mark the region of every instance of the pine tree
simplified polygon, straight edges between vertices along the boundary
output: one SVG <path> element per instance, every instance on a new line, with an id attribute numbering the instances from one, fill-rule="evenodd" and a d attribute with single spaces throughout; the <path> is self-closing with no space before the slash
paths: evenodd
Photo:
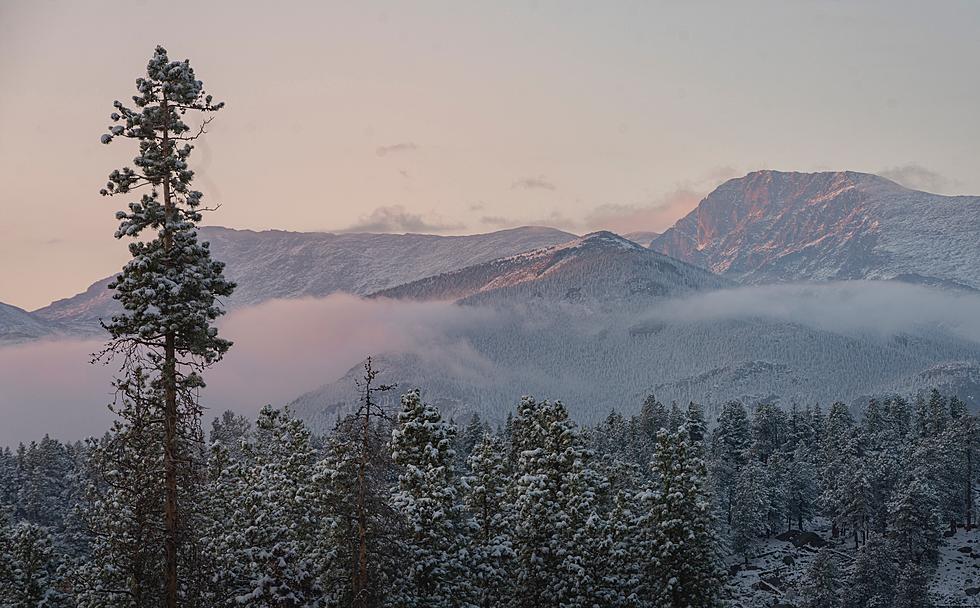
<path id="1" fill-rule="evenodd" d="M 290 417 L 289 412 L 266 407 L 261 410 L 256 425 L 256 442 L 245 446 L 242 462 L 232 462 L 210 490 L 218 498 L 232 501 L 224 504 L 212 504 L 208 549 L 216 563 L 210 593 L 212 605 L 238 606 L 242 604 L 259 608 L 312 606 L 321 595 L 312 557 L 318 525 L 311 481 L 316 454 L 310 443 L 310 434 L 301 421 Z"/>
<path id="2" fill-rule="evenodd" d="M 162 529 L 164 494 L 162 435 L 158 431 L 159 395 L 147 386 L 148 380 L 139 369 L 132 371 L 130 379 L 117 382 L 117 403 L 110 407 L 116 415 L 111 431 L 100 440 L 89 440 L 86 492 L 77 514 L 78 522 L 89 542 L 72 576 L 79 608 L 138 608 L 163 605 L 159 600 L 164 596 L 164 559 Z"/>
<path id="3" fill-rule="evenodd" d="M 841 572 L 835 555 L 830 548 L 823 548 L 817 554 L 806 574 L 801 590 L 802 608 L 837 608 L 841 607 L 842 583 Z"/>
<path id="4" fill-rule="evenodd" d="M 18 515 L 27 521 L 41 525 L 56 531 L 63 531 L 65 517 L 74 500 L 75 489 L 72 482 L 74 478 L 74 461 L 66 446 L 60 442 L 46 435 L 39 443 L 32 442 L 24 451 L 21 457 L 17 497 Z"/>
<path id="5" fill-rule="evenodd" d="M 517 606 L 521 608 L 552 606 L 591 606 L 596 592 L 595 572 L 585 567 L 594 540 L 589 535 L 591 528 L 586 524 L 594 515 L 596 475 L 589 465 L 590 455 L 583 445 L 582 437 L 569 418 L 566 410 L 560 402 L 536 402 L 531 396 L 521 400 L 514 424 L 514 449 L 518 456 L 515 473 L 514 500 L 517 510 L 517 523 L 514 537 L 517 556 Z"/>
<path id="6" fill-rule="evenodd" d="M 667 608 L 686 606 L 706 607 L 720 605 L 723 580 L 711 512 L 705 493 L 706 473 L 704 464 L 688 441 L 686 428 L 681 427 L 675 434 L 661 431 L 658 437 L 658 447 L 653 466 L 657 469 L 659 484 L 655 492 L 649 493 L 646 502 L 649 510 L 647 516 L 641 519 L 640 527 L 645 531 L 646 544 L 655 556 L 645 566 L 643 592 L 649 605 Z"/>
<path id="7" fill-rule="evenodd" d="M 482 608 L 507 607 L 513 602 L 514 568 L 513 530 L 515 514 L 507 495 L 511 474 L 503 440 L 487 433 L 475 447 L 468 461 L 469 476 L 465 479 L 467 488 L 465 504 L 474 525 L 470 532 L 469 549 L 469 567 L 476 605 Z"/>
<path id="8" fill-rule="evenodd" d="M 392 587 L 392 577 L 404 560 L 401 538 L 405 535 L 401 522 L 391 505 L 392 483 L 390 445 L 391 427 L 387 417 L 376 411 L 365 430 L 365 416 L 351 415 L 341 419 L 327 439 L 322 459 L 315 466 L 314 481 L 321 520 L 319 539 L 315 553 L 328 606 L 349 607 L 353 605 L 368 607 L 385 605 L 387 591 Z"/>
<path id="9" fill-rule="evenodd" d="M 15 510 L 18 500 L 19 488 L 21 483 L 17 460 L 11 451 L 9 447 L 5 447 L 0 450 L 0 513 L 5 509 L 10 509 Z"/>
<path id="10" fill-rule="evenodd" d="M 252 432 L 250 420 L 227 409 L 221 416 L 213 420 L 209 438 L 211 444 L 219 443 L 225 448 L 231 460 L 240 460 L 242 456 L 243 443 L 248 441 Z"/>
<path id="11" fill-rule="evenodd" d="M 881 535 L 871 534 L 863 547 L 858 551 L 852 572 L 846 583 L 844 592 L 843 608 L 887 608 L 894 605 L 898 572 L 897 560 L 891 543 Z"/>
<path id="12" fill-rule="evenodd" d="M 727 524 L 732 524 L 735 495 L 735 486 L 738 475 L 748 461 L 748 450 L 751 444 L 751 432 L 747 413 L 743 405 L 735 400 L 724 405 L 718 419 L 718 423 L 712 434 L 711 445 L 710 471 L 715 491 L 716 498 L 719 502 Z"/>
<path id="13" fill-rule="evenodd" d="M 760 538 L 768 532 L 767 517 L 769 509 L 766 471 L 763 465 L 757 461 L 750 461 L 739 473 L 734 485 L 731 521 L 732 541 L 732 549 L 742 557 L 747 564 Z"/>
<path id="14" fill-rule="evenodd" d="M 466 552 L 466 526 L 462 510 L 460 487 L 454 473 L 455 453 L 453 448 L 456 434 L 455 427 L 443 421 L 438 411 L 432 406 L 422 401 L 419 391 L 415 390 L 403 395 L 398 424 L 392 434 L 392 460 L 400 468 L 398 490 L 393 497 L 393 504 L 406 520 L 409 535 L 405 540 L 408 557 L 397 577 L 394 602 L 399 606 L 425 608 L 447 608 L 467 605 L 470 592 L 465 576 Z"/>
<path id="15" fill-rule="evenodd" d="M 181 530 L 182 520 L 190 520 L 179 511 L 181 464 L 194 462 L 195 443 L 199 438 L 200 409 L 196 396 L 203 383 L 200 372 L 221 358 L 232 343 L 219 337 L 212 323 L 222 312 L 217 298 L 230 296 L 235 285 L 222 277 L 223 263 L 212 260 L 208 245 L 197 241 L 196 224 L 202 220 L 202 193 L 191 188 L 194 173 L 188 166 L 193 141 L 203 134 L 210 118 L 204 120 L 197 132 L 183 120 L 188 112 L 212 113 L 223 106 L 206 93 L 188 61 L 171 62 L 164 47 L 157 47 L 147 66 L 147 75 L 136 80 L 138 95 L 133 97 L 135 110 L 116 100 L 111 118 L 116 123 L 101 139 L 106 144 L 120 137 L 139 141 L 139 154 L 134 161 L 136 169 L 126 167 L 112 172 L 102 195 L 127 195 L 141 186 L 150 189 L 116 216 L 120 223 L 115 237 L 138 239 L 147 230 L 156 231 L 155 237 L 130 243 L 131 260 L 110 285 L 124 310 L 105 325 L 112 339 L 102 355 L 123 354 L 128 369 L 138 367 L 152 371 L 162 397 L 160 432 L 163 438 L 165 594 L 167 608 L 176 608 L 179 600 L 179 550 L 186 531 Z"/>
<path id="16" fill-rule="evenodd" d="M 11 526 L 4 517 L 0 524 L 0 604 L 6 608 L 67 608 L 71 604 L 63 589 L 61 559 L 55 550 L 52 536 L 45 528 L 28 522 L 22 522 Z"/>

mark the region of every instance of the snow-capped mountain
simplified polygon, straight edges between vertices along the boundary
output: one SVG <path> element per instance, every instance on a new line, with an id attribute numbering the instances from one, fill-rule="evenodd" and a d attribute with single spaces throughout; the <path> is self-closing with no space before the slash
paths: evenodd
<path id="1" fill-rule="evenodd" d="M 502 258 L 443 274 L 433 276 L 378 292 L 373 295 L 398 299 L 458 301 L 468 303 L 498 303 L 504 300 L 532 301 L 536 299 L 570 302 L 625 302 L 680 295 L 700 290 L 719 288 L 729 285 L 728 281 L 704 270 L 657 253 L 611 232 L 601 231 L 558 245 Z"/>
<path id="2" fill-rule="evenodd" d="M 760 171 L 727 181 L 702 200 L 699 206 L 652 242 L 652 249 L 738 280 L 753 283 L 842 279 L 897 279 L 905 281 L 980 289 L 980 196 L 944 196 L 908 189 L 876 175 L 851 172 L 796 173 Z"/>
<path id="3" fill-rule="evenodd" d="M 0 344 L 7 344 L 31 340 L 58 333 L 59 327 L 20 308 L 0 302 Z"/>
<path id="4" fill-rule="evenodd" d="M 216 227 L 203 227 L 200 231 L 201 239 L 209 241 L 215 258 L 226 263 L 226 275 L 238 284 L 235 294 L 226 304 L 230 308 L 252 305 L 274 298 L 294 298 L 308 296 L 324 296 L 337 291 L 363 295 L 393 286 L 487 261 L 496 258 L 569 241 L 576 235 L 545 227 L 526 227 L 468 236 L 444 236 L 413 234 L 331 233 L 304 233 L 273 230 L 257 232 Z M 106 287 L 112 278 L 106 278 L 94 284 L 81 294 L 55 302 L 34 312 L 41 319 L 62 323 L 77 330 L 98 329 L 98 319 L 110 317 L 117 305 Z"/>

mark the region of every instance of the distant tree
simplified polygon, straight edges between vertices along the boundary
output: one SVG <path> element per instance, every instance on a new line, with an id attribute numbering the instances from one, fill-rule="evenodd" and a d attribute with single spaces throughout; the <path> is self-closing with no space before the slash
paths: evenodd
<path id="1" fill-rule="evenodd" d="M 135 240 L 130 245 L 131 260 L 109 285 L 124 310 L 104 325 L 112 338 L 102 355 L 123 354 L 127 370 L 138 367 L 152 374 L 152 381 L 161 398 L 158 430 L 162 437 L 165 499 L 163 518 L 165 563 L 165 607 L 177 608 L 180 590 L 179 551 L 186 532 L 180 525 L 190 519 L 180 512 L 180 466 L 194 462 L 200 439 L 197 391 L 204 385 L 200 373 L 222 357 L 232 343 L 219 337 L 212 322 L 223 312 L 217 299 L 231 295 L 234 285 L 223 277 L 223 264 L 212 259 L 207 243 L 198 242 L 196 224 L 202 220 L 202 193 L 191 188 L 194 173 L 187 164 L 195 141 L 211 119 L 204 119 L 197 130 L 183 121 L 188 112 L 213 113 L 223 106 L 206 93 L 188 61 L 170 61 L 166 50 L 158 45 L 147 66 L 146 76 L 138 78 L 134 109 L 116 100 L 109 132 L 101 137 L 106 145 L 117 138 L 134 139 L 140 144 L 135 169 L 126 167 L 112 172 L 102 195 L 128 195 L 138 188 L 147 188 L 138 202 L 130 202 L 127 210 L 115 214 L 120 223 L 115 237 L 139 239 L 147 229 L 155 234 L 147 240 Z"/>
<path id="2" fill-rule="evenodd" d="M 231 459 L 236 461 L 242 457 L 242 443 L 248 440 L 252 430 L 251 423 L 248 419 L 227 409 L 218 417 L 213 420 L 209 438 L 211 444 L 219 443 L 226 449 Z"/>

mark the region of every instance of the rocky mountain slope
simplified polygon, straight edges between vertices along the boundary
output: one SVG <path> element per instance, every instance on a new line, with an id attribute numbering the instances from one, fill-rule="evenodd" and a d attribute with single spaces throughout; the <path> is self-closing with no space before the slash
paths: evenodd
<path id="1" fill-rule="evenodd" d="M 908 189 L 879 176 L 852 172 L 795 173 L 760 171 L 724 183 L 700 202 L 699 206 L 652 242 L 651 249 L 748 283 L 842 279 L 894 279 L 922 283 L 980 289 L 980 196 L 943 196 Z"/>
<path id="2" fill-rule="evenodd" d="M 236 292 L 226 305 L 231 308 L 256 304 L 269 299 L 327 295 L 336 291 L 363 295 L 428 276 L 466 267 L 500 257 L 565 242 L 576 236 L 552 228 L 526 227 L 468 236 L 443 236 L 412 234 L 382 234 L 356 233 L 346 234 L 235 230 L 219 227 L 205 227 L 200 230 L 202 240 L 209 241 L 215 258 L 226 263 L 226 275 L 239 284 Z M 36 316 L 44 320 L 58 322 L 77 330 L 98 329 L 98 319 L 110 317 L 117 305 L 106 288 L 112 278 L 106 278 L 92 285 L 84 292 L 35 311 Z"/>
<path id="3" fill-rule="evenodd" d="M 558 245 L 503 258 L 423 279 L 378 292 L 376 296 L 399 299 L 456 301 L 468 303 L 545 300 L 584 303 L 637 301 L 685 294 L 695 291 L 725 287 L 729 282 L 709 272 L 657 253 L 613 233 L 601 231 Z"/>

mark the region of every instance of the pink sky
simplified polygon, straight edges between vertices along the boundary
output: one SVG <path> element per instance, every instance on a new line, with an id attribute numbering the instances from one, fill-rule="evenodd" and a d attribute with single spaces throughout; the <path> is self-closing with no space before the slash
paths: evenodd
<path id="1" fill-rule="evenodd" d="M 980 193 L 980 119 L 974 105 L 980 96 L 980 3 L 876 2 L 847 3 L 715 2 L 360 3 L 171 2 L 162 16 L 153 3 L 125 3 L 98 0 L 87 2 L 9 0 L 0 4 L 0 268 L 0 301 L 30 309 L 75 293 L 122 265 L 126 248 L 112 239 L 114 210 L 125 201 L 101 199 L 97 193 L 109 171 L 133 157 L 131 147 L 98 145 L 114 98 L 127 99 L 155 43 L 165 44 L 174 58 L 189 57 L 210 91 L 228 103 L 194 160 L 202 190 L 223 209 L 207 221 L 232 227 L 304 230 L 364 229 L 452 233 L 479 232 L 521 224 L 546 223 L 571 230 L 663 230 L 723 179 L 757 169 L 886 171 L 924 188 L 951 193 Z"/>

